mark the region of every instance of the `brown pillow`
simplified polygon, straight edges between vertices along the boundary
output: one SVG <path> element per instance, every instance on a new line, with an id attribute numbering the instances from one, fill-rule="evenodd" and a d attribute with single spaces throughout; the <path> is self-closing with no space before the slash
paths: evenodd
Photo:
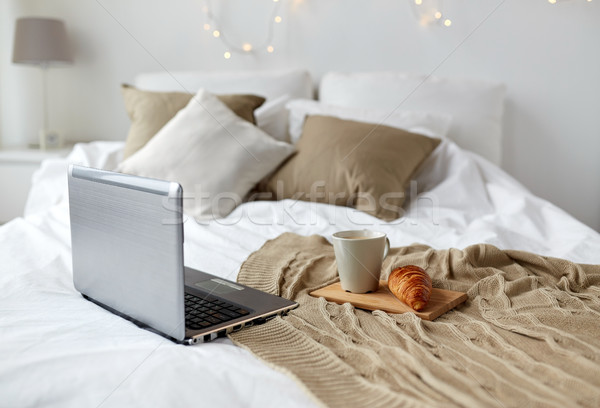
<path id="1" fill-rule="evenodd" d="M 280 199 L 289 198 L 354 207 L 382 219 L 389 221 L 400 217 L 405 191 L 411 176 L 416 169 L 439 144 L 440 140 L 382 125 L 376 125 L 324 116 L 310 116 L 306 119 L 301 139 L 296 146 L 298 152 L 282 165 L 261 188 L 261 193 L 269 193 L 272 199 Z"/>
<path id="2" fill-rule="evenodd" d="M 176 113 L 187 105 L 193 96 L 193 94 L 178 92 L 155 92 L 139 90 L 132 86 L 123 83 L 122 92 L 126 110 L 132 122 L 127 138 L 124 150 L 124 159 L 130 156 L 145 145 Z M 255 124 L 254 110 L 264 103 L 265 98 L 253 95 L 217 95 L 219 99 L 241 118 Z"/>

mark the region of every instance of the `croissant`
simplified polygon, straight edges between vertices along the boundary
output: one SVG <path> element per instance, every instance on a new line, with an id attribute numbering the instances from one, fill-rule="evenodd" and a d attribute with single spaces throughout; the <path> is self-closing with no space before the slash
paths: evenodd
<path id="1" fill-rule="evenodd" d="M 396 268 L 390 274 L 388 280 L 388 286 L 391 292 L 399 299 L 407 304 L 416 311 L 424 309 L 430 299 L 432 288 L 432 281 L 429 275 L 420 267 L 413 265 Z"/>

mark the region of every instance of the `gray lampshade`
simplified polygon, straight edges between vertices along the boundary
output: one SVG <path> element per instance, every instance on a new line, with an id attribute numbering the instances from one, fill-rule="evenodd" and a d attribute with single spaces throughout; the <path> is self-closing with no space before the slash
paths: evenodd
<path id="1" fill-rule="evenodd" d="M 72 63 L 72 58 L 64 22 L 55 19 L 26 17 L 28 18 L 19 18 L 16 22 L 13 53 L 13 62 L 18 63 L 40 65 L 47 65 L 57 63 Z"/>

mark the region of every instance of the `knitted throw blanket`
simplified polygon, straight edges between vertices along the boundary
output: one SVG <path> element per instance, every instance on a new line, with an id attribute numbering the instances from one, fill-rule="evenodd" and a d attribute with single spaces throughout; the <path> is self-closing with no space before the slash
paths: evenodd
<path id="1" fill-rule="evenodd" d="M 414 264 L 423 267 L 432 277 L 434 287 L 466 292 L 470 298 L 466 303 L 430 322 L 421 320 L 411 313 L 394 315 L 379 311 L 369 312 L 311 297 L 309 292 L 338 280 L 332 246 L 322 236 L 305 237 L 288 233 L 268 242 L 242 265 L 238 280 L 246 285 L 299 302 L 300 306 L 287 316 L 231 334 L 233 342 L 249 350 L 268 364 L 296 379 L 319 404 L 334 407 L 477 407 L 547 407 L 600 406 L 600 266 L 584 265 L 514 250 L 500 250 L 490 245 L 475 245 L 462 250 L 437 250 L 421 245 L 392 249 L 384 264 L 384 279 L 395 266 Z"/>

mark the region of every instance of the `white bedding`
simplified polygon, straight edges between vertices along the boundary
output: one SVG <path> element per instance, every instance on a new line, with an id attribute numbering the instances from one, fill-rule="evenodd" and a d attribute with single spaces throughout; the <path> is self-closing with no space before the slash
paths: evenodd
<path id="1" fill-rule="evenodd" d="M 96 167 L 115 168 L 123 145 L 113 141 L 77 145 L 68 159 L 48 161 L 36 175 L 24 218 L 16 219 L 0 228 L 0 406 L 96 407 L 101 406 L 185 406 L 214 404 L 220 406 L 308 406 L 314 403 L 292 379 L 259 361 L 248 352 L 234 346 L 226 339 L 190 347 L 177 345 L 111 314 L 83 299 L 74 289 L 71 278 L 70 238 L 66 190 L 66 168 L 68 161 Z M 227 218 L 200 225 L 191 218 L 185 221 L 185 255 L 186 265 L 234 280 L 242 262 L 266 241 L 286 231 L 327 236 L 340 229 L 373 228 L 387 233 L 393 247 L 419 242 L 438 248 L 463 247 L 484 241 L 505 249 L 519 249 L 584 263 L 600 263 L 600 235 L 549 203 L 534 196 L 495 166 L 445 140 L 415 175 L 417 192 L 407 198 L 405 217 L 389 224 L 352 209 L 290 200 L 246 203 L 236 209 Z"/>

